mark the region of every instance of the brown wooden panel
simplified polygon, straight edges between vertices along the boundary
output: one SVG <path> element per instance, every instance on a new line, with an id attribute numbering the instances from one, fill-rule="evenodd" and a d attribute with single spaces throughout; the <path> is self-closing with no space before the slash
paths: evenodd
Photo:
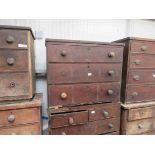
<path id="1" fill-rule="evenodd" d="M 74 45 L 60 44 L 58 45 L 48 45 L 47 48 L 47 61 L 50 62 L 122 62 L 123 56 L 123 47 L 106 45 L 98 46 L 90 46 L 84 45 L 78 46 L 80 45 Z M 111 52 L 112 54 L 114 56 L 111 56 Z"/>
<path id="2" fill-rule="evenodd" d="M 86 83 L 95 82 L 104 82 L 117 81 L 121 81 L 121 63 L 117 64 L 99 64 L 95 63 L 87 64 L 59 64 L 49 63 L 48 66 L 48 84 L 52 84 L 71 83 L 78 83 L 82 82 Z"/>
<path id="3" fill-rule="evenodd" d="M 130 55 L 130 62 L 129 67 L 133 69 L 148 68 L 155 68 L 155 60 L 154 62 L 155 58 L 155 54 L 149 54 L 151 55 L 145 54 L 134 54 Z"/>
<path id="4" fill-rule="evenodd" d="M 28 71 L 28 54 L 26 50 L 0 50 L 0 72 L 15 72 L 24 71 Z"/>
<path id="5" fill-rule="evenodd" d="M 92 84 L 84 84 L 66 85 L 50 85 L 48 86 L 48 90 L 49 108 L 50 106 L 59 105 L 64 105 L 62 106 L 69 105 L 73 105 L 90 103 L 95 102 L 112 102 L 119 101 L 120 97 L 120 83 L 94 83 Z"/>
<path id="6" fill-rule="evenodd" d="M 135 121 L 129 122 L 127 124 L 126 134 L 138 134 L 154 131 L 155 129 L 155 118 L 147 118 L 149 119 L 144 119 Z"/>
<path id="7" fill-rule="evenodd" d="M 36 124 L 31 124 L 16 126 L 8 127 L 4 128 L 0 128 L 0 135 L 40 135 L 41 133 L 40 124 L 38 123 L 34 123 Z"/>
<path id="8" fill-rule="evenodd" d="M 99 134 L 102 135 L 120 135 L 120 132 L 118 131 L 114 132 L 112 132 L 104 134 Z"/>
<path id="9" fill-rule="evenodd" d="M 135 102 L 146 101 L 150 101 L 155 100 L 155 85 L 140 85 L 138 86 L 127 86 L 126 99 L 127 102 Z"/>
<path id="10" fill-rule="evenodd" d="M 134 109 L 129 110 L 128 116 L 128 120 L 130 121 L 135 120 L 147 118 L 155 117 L 155 106 L 153 106 L 151 107 L 140 108 Z"/>
<path id="11" fill-rule="evenodd" d="M 134 71 L 129 71 L 128 74 L 128 84 L 135 84 L 146 83 L 150 84 L 148 83 L 155 83 L 155 70 L 138 70 Z"/>
<path id="12" fill-rule="evenodd" d="M 0 76 L 0 100 L 11 100 L 12 97 L 24 96 L 28 96 L 29 94 L 29 75 L 26 71 L 25 73 L 1 73 Z"/>
<path id="13" fill-rule="evenodd" d="M 155 135 L 155 131 L 150 131 L 152 132 L 148 132 L 140 134 L 141 135 Z"/>
<path id="14" fill-rule="evenodd" d="M 119 104 L 115 104 L 107 103 L 108 104 L 104 104 L 101 108 L 100 106 L 93 107 L 89 109 L 89 121 L 94 121 L 103 119 L 107 119 L 116 117 L 120 117 L 120 106 Z"/>
<path id="15" fill-rule="evenodd" d="M 27 49 L 28 47 L 27 32 L 29 31 L 10 29 L 0 29 L 0 48 L 15 49 Z M 23 46 L 24 44 L 24 48 Z"/>
<path id="16" fill-rule="evenodd" d="M 131 44 L 131 52 L 146 53 L 155 53 L 155 42 L 141 41 L 132 41 Z"/>
<path id="17" fill-rule="evenodd" d="M 119 131 L 120 126 L 120 122 L 119 118 L 114 118 L 110 119 L 102 120 L 90 122 L 86 124 L 82 125 L 72 126 L 59 128 L 53 129 L 51 129 L 51 134 L 58 135 L 64 134 L 71 135 L 91 135 L 107 133 L 108 132 Z"/>
<path id="18" fill-rule="evenodd" d="M 40 112 L 38 108 L 30 108 L 26 109 L 12 110 L 0 111 L 0 127 L 8 126 L 17 125 L 31 123 L 40 122 Z"/>
<path id="19" fill-rule="evenodd" d="M 80 111 L 78 112 L 74 112 L 64 113 L 53 115 L 50 116 L 50 124 L 51 128 L 54 128 L 66 126 L 70 126 L 80 124 L 84 124 L 88 122 L 88 111 Z"/>

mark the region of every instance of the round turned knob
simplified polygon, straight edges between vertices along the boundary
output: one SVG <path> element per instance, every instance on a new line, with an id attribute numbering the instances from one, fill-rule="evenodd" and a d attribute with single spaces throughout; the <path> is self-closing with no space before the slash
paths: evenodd
<path id="1" fill-rule="evenodd" d="M 14 37 L 10 35 L 9 35 L 6 40 L 8 44 L 9 42 L 10 44 L 14 42 Z"/>
<path id="2" fill-rule="evenodd" d="M 138 127 L 139 129 L 143 129 L 143 125 L 141 124 L 139 124 Z"/>
<path id="3" fill-rule="evenodd" d="M 146 51 L 147 50 L 147 46 L 143 45 L 142 47 L 141 45 L 141 50 L 144 51 Z"/>
<path id="4" fill-rule="evenodd" d="M 136 65 L 140 65 L 141 61 L 140 60 L 136 60 L 135 63 Z"/>
<path id="5" fill-rule="evenodd" d="M 12 114 L 8 116 L 8 122 L 13 123 L 15 120 L 15 116 Z"/>
<path id="6" fill-rule="evenodd" d="M 109 123 L 108 126 L 110 129 L 113 128 L 113 124 L 111 123 Z"/>
<path id="7" fill-rule="evenodd" d="M 71 117 L 69 117 L 69 124 L 73 125 L 72 124 L 74 123 L 74 119 Z"/>
<path id="8" fill-rule="evenodd" d="M 134 80 L 138 81 L 140 78 L 140 76 L 138 75 L 134 75 L 133 78 Z"/>
<path id="9" fill-rule="evenodd" d="M 137 92 L 133 92 L 132 95 L 134 97 L 138 96 L 138 93 Z"/>
<path id="10" fill-rule="evenodd" d="M 108 90 L 107 93 L 109 95 L 113 95 L 114 91 L 112 90 Z"/>
<path id="11" fill-rule="evenodd" d="M 10 88 L 14 88 L 15 86 L 15 82 L 11 82 L 9 85 Z"/>
<path id="12" fill-rule="evenodd" d="M 103 116 L 106 118 L 108 118 L 109 114 L 107 111 L 103 111 Z"/>
<path id="13" fill-rule="evenodd" d="M 15 63 L 15 59 L 13 58 L 7 58 L 7 61 L 8 65 L 13 65 Z"/>
<path id="14" fill-rule="evenodd" d="M 62 94 L 61 92 L 61 99 L 66 99 L 67 97 L 67 93 L 63 92 Z"/>
<path id="15" fill-rule="evenodd" d="M 109 52 L 108 55 L 110 57 L 115 57 L 115 52 Z"/>
<path id="16" fill-rule="evenodd" d="M 64 132 L 61 133 L 62 135 L 66 135 L 66 133 Z"/>
<path id="17" fill-rule="evenodd" d="M 115 72 L 114 71 L 114 70 L 109 70 L 108 73 L 108 75 L 112 76 L 112 74 L 113 76 Z"/>
<path id="18" fill-rule="evenodd" d="M 62 51 L 61 52 L 61 56 L 65 57 L 67 54 L 68 53 L 64 50 Z"/>

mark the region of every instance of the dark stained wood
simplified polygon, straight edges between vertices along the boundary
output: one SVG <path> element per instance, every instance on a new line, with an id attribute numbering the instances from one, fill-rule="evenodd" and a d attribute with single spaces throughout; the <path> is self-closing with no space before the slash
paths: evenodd
<path id="1" fill-rule="evenodd" d="M 86 124 L 82 125 L 72 126 L 60 128 L 54 129 L 52 129 L 51 134 L 58 135 L 64 134 L 71 135 L 89 135 L 102 134 L 104 133 L 118 131 L 119 129 L 120 122 L 119 124 L 119 118 L 114 118 L 110 119 L 102 120 L 90 122 Z M 112 126 L 110 129 L 110 124 L 112 124 Z"/>
<path id="2" fill-rule="evenodd" d="M 48 84 L 52 84 L 73 83 L 83 83 L 98 82 L 102 82 L 121 81 L 121 71 L 122 67 L 121 63 L 115 64 L 99 64 L 95 63 L 87 64 L 89 63 L 81 64 L 76 64 L 78 63 L 70 64 L 55 64 L 49 63 L 48 66 Z"/>

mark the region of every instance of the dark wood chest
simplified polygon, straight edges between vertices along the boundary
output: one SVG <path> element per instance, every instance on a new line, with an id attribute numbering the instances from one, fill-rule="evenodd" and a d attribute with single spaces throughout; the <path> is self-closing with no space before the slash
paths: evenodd
<path id="1" fill-rule="evenodd" d="M 30 28 L 24 27 L 2 26 L 0 26 L 0 101 L 5 101 L 21 99 L 29 99 L 33 97 L 35 89 L 34 74 L 34 37 Z"/>
<path id="2" fill-rule="evenodd" d="M 46 39 L 47 55 L 47 71 L 48 95 L 49 117 L 49 134 L 102 134 L 116 132 L 114 133 L 119 133 L 120 115 L 120 99 L 121 77 L 122 72 L 123 50 L 123 44 L 94 42 L 80 41 L 56 40 Z"/>

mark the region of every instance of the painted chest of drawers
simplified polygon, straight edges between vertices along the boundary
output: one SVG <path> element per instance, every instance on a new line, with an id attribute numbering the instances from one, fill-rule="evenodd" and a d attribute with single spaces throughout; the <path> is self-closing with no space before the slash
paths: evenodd
<path id="1" fill-rule="evenodd" d="M 10 101 L 9 103 L 5 102 L 3 102 L 0 106 L 0 135 L 36 135 L 41 134 L 41 109 L 42 95 L 40 94 L 36 94 L 34 98 L 29 100 L 17 101 L 13 101 L 15 102 Z"/>
<path id="2" fill-rule="evenodd" d="M 121 76 L 122 70 L 123 52 L 124 44 L 95 42 L 64 40 L 58 40 L 46 39 L 47 55 L 47 68 L 48 90 L 49 121 L 49 134 L 76 134 L 74 135 L 82 134 L 101 134 L 112 133 L 118 134 L 119 130 L 120 120 L 120 98 Z"/>
<path id="3" fill-rule="evenodd" d="M 4 26 L 0 26 L 0 101 L 9 101 L 21 99 L 29 99 L 33 97 L 35 89 L 34 74 L 34 37 L 32 32 L 30 28 L 24 27 Z"/>

